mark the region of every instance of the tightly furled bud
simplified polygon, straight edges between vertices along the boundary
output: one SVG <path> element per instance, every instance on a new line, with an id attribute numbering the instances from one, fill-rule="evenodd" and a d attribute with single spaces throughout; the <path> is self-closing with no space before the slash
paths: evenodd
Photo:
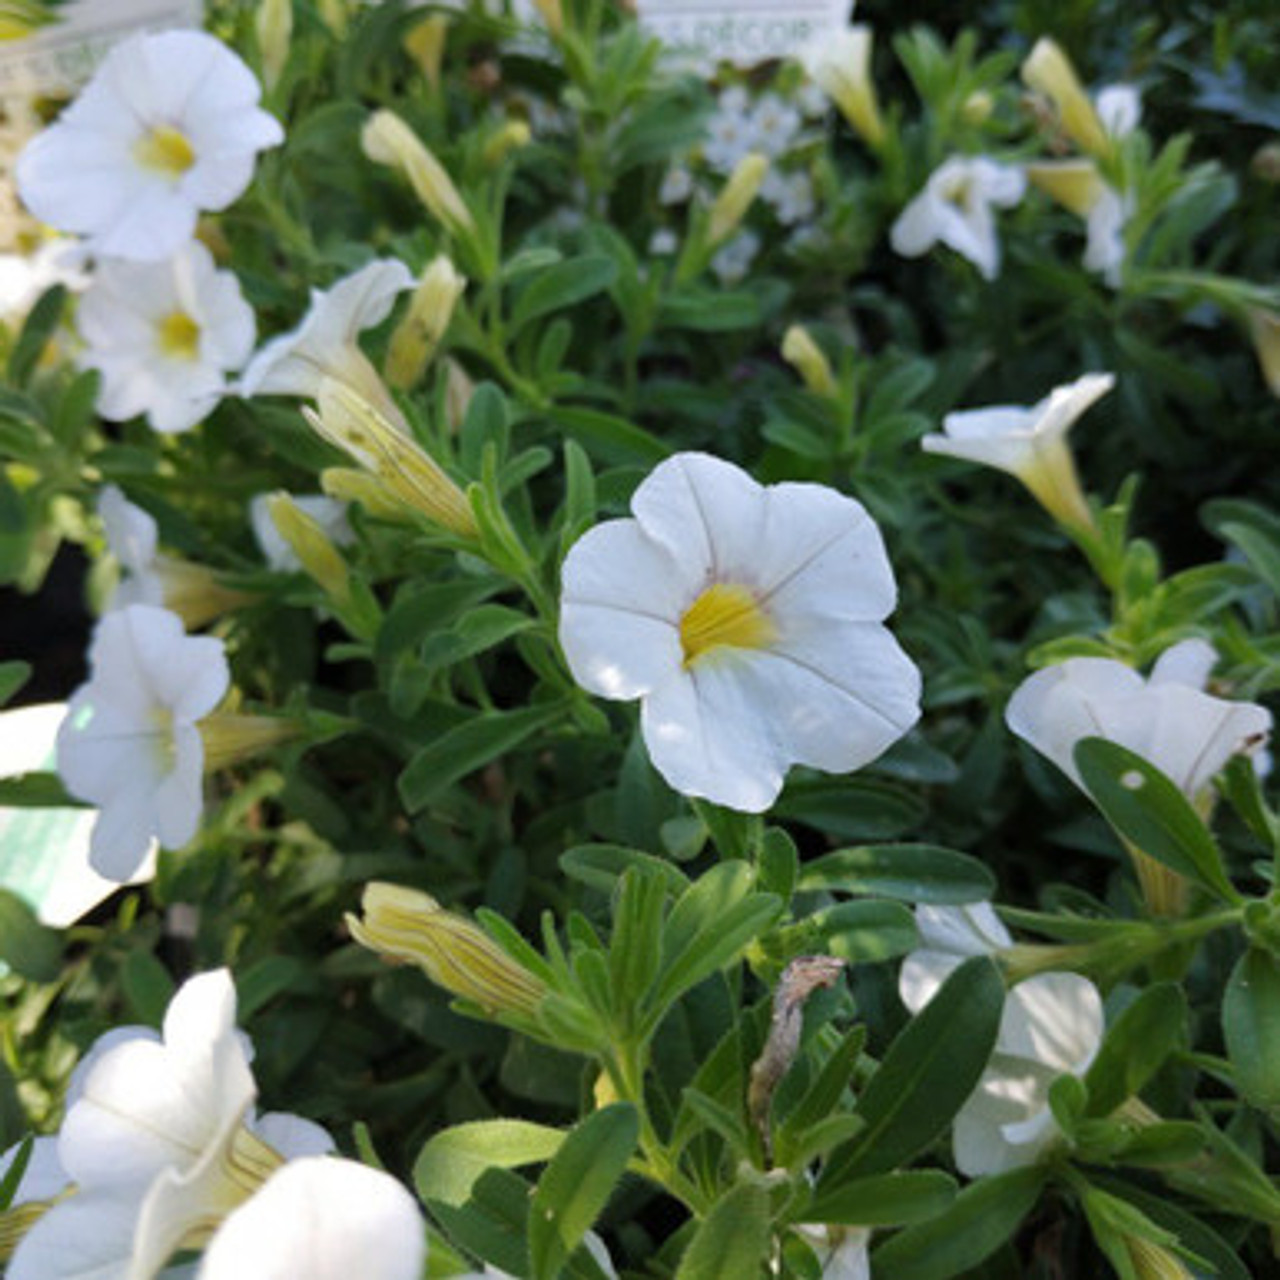
<path id="1" fill-rule="evenodd" d="M 434 14 L 424 18 L 408 32 L 404 39 L 405 49 L 417 63 L 432 88 L 438 89 L 450 17 L 443 14 Z"/>
<path id="2" fill-rule="evenodd" d="M 262 78 L 268 90 L 275 87 L 286 64 L 290 49 L 293 26 L 292 0 L 262 0 L 255 17 L 255 31 L 261 58 Z"/>
<path id="3" fill-rule="evenodd" d="M 262 752 L 296 739 L 303 732 L 303 725 L 295 719 L 216 711 L 199 721 L 197 727 L 204 749 L 204 771 L 210 773 L 258 755 Z"/>
<path id="4" fill-rule="evenodd" d="M 318 522 L 304 511 L 285 492 L 278 492 L 267 498 L 267 508 L 275 527 L 307 574 L 340 606 L 350 602 L 350 574 L 344 559 Z"/>
<path id="5" fill-rule="evenodd" d="M 424 273 L 404 317 L 391 337 L 385 368 L 386 379 L 395 387 L 407 389 L 416 384 L 448 327 L 455 306 L 466 286 L 466 279 L 457 272 L 448 257 L 441 255 L 433 260 Z"/>
<path id="6" fill-rule="evenodd" d="M 833 101 L 852 128 L 874 149 L 883 145 L 886 134 L 871 73 L 873 38 L 871 29 L 864 25 L 855 25 L 831 37 L 824 34 L 805 50 L 802 57 L 810 77 Z"/>
<path id="7" fill-rule="evenodd" d="M 418 965 L 436 985 L 476 1004 L 489 1013 L 534 1014 L 546 993 L 543 982 L 517 963 L 472 921 L 444 909 L 428 894 L 388 883 L 374 882 L 367 885 L 362 898 L 363 920 L 348 913 L 344 919 L 357 942 L 383 956 Z"/>
<path id="8" fill-rule="evenodd" d="M 1254 308 L 1250 313 L 1250 329 L 1258 361 L 1267 384 L 1273 395 L 1280 397 L 1280 313 Z"/>
<path id="9" fill-rule="evenodd" d="M 1081 86 L 1074 68 L 1064 52 L 1051 38 L 1043 37 L 1034 46 L 1021 68 L 1022 78 L 1029 88 L 1049 99 L 1053 104 L 1063 130 L 1081 149 L 1096 155 L 1106 154 L 1110 148 L 1110 141 L 1094 105 Z"/>
<path id="10" fill-rule="evenodd" d="M 837 393 L 837 386 L 829 363 L 824 353 L 811 336 L 802 326 L 792 325 L 785 333 L 781 351 L 782 356 L 798 373 L 809 390 L 825 398 L 834 398 Z"/>
<path id="11" fill-rule="evenodd" d="M 767 157 L 758 153 L 750 153 L 740 160 L 711 208 L 707 235 L 708 243 L 714 246 L 724 241 L 736 230 L 758 193 L 767 173 L 769 165 Z"/>
<path id="12" fill-rule="evenodd" d="M 371 160 L 400 169 L 410 183 L 422 204 L 448 229 L 455 233 L 472 232 L 475 228 L 474 219 L 445 169 L 401 117 L 388 110 L 382 109 L 373 113 L 365 125 L 361 137 L 363 150 Z"/>

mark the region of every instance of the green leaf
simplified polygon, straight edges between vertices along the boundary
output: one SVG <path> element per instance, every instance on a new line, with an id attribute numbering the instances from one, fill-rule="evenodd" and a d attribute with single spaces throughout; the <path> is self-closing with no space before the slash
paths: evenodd
<path id="1" fill-rule="evenodd" d="M 487 1169 L 475 1182 L 466 1201 L 458 1204 L 437 1200 L 426 1201 L 433 1217 L 439 1222 L 453 1242 L 509 1275 L 524 1275 L 528 1264 L 527 1228 L 530 1188 L 525 1180 L 504 1168 Z"/>
<path id="2" fill-rule="evenodd" d="M 602 843 L 575 846 L 560 856 L 559 865 L 566 875 L 579 882 L 607 893 L 612 893 L 618 880 L 629 867 L 645 867 L 658 872 L 664 876 L 672 893 L 683 893 L 689 886 L 689 878 L 668 861 L 629 847 Z"/>
<path id="3" fill-rule="evenodd" d="M 0 706 L 6 705 L 28 681 L 32 673 L 32 666 L 25 661 L 14 660 L 0 663 Z"/>
<path id="4" fill-rule="evenodd" d="M 881 1245 L 872 1255 L 872 1273 L 898 1280 L 946 1280 L 979 1265 L 1011 1237 L 1037 1201 L 1049 1173 L 1043 1168 L 1032 1166 L 977 1180 L 962 1190 L 949 1207 L 933 1219 L 910 1226 Z"/>
<path id="5" fill-rule="evenodd" d="M 1223 1029 L 1228 1054 L 1234 1067 L 1239 1092 L 1249 1104 L 1269 1113 L 1273 1118 L 1280 1117 L 1280 959 L 1268 951 L 1255 947 L 1245 952 L 1234 968 L 1227 986 L 1222 1012 Z"/>
<path id="6" fill-rule="evenodd" d="M 243 1023 L 271 1001 L 307 976 L 309 966 L 296 957 L 273 955 L 259 960 L 237 977 L 237 1015 Z"/>
<path id="7" fill-rule="evenodd" d="M 1225 872 L 1217 846 L 1201 819 L 1176 785 L 1142 757 L 1116 743 L 1099 738 L 1086 738 L 1075 746 L 1074 760 L 1087 790 L 1118 834 L 1144 853 L 1205 888 L 1216 897 L 1234 904 L 1241 899 Z"/>
<path id="8" fill-rule="evenodd" d="M 661 303 L 660 324 L 674 328 L 708 332 L 725 332 L 749 328 L 758 324 L 761 318 L 760 301 L 750 292 L 703 288 L 694 286 L 666 296 Z"/>
<path id="9" fill-rule="evenodd" d="M 893 839 L 918 826 L 925 816 L 925 804 L 919 796 L 902 788 L 867 778 L 848 778 L 837 781 L 804 781 L 790 784 L 773 810 L 775 816 L 802 822 L 838 839 L 855 841 Z"/>
<path id="10" fill-rule="evenodd" d="M 1109 1029 L 1085 1078 L 1089 1098 L 1086 1115 L 1093 1117 L 1108 1116 L 1128 1098 L 1138 1093 L 1174 1049 L 1185 1040 L 1188 1012 L 1186 999 L 1179 985 L 1167 981 L 1147 988 L 1122 1012 Z"/>
<path id="11" fill-rule="evenodd" d="M 605 254 L 585 254 L 546 267 L 519 293 L 512 311 L 511 328 L 513 334 L 533 319 L 582 301 L 608 288 L 617 276 L 617 264 Z"/>
<path id="12" fill-rule="evenodd" d="M 22 329 L 10 353 L 8 364 L 8 379 L 18 387 L 25 386 L 35 369 L 39 360 L 62 317 L 68 292 L 64 285 L 54 285 L 41 296 L 30 310 Z"/>
<path id="13" fill-rule="evenodd" d="M 860 1226 L 896 1226 L 930 1219 L 948 1208 L 956 1197 L 957 1183 L 948 1175 L 936 1169 L 892 1173 L 851 1180 L 815 1195 L 799 1216 L 806 1222 Z"/>
<path id="14" fill-rule="evenodd" d="M 530 1202 L 528 1234 L 533 1280 L 552 1280 L 560 1274 L 561 1267 L 607 1204 L 634 1151 L 639 1137 L 639 1120 L 635 1108 L 629 1103 L 616 1103 L 594 1112 L 572 1129 L 540 1179 Z"/>
<path id="15" fill-rule="evenodd" d="M 136 950 L 129 953 L 121 966 L 120 977 L 124 994 L 138 1021 L 148 1026 L 159 1028 L 170 1000 L 175 990 L 174 981 L 163 964 L 150 951 Z"/>
<path id="16" fill-rule="evenodd" d="M 0 959 L 22 976 L 34 982 L 52 982 L 59 976 L 62 956 L 62 939 L 59 933 L 40 924 L 35 915 L 24 901 L 8 890 L 0 889 Z"/>
<path id="17" fill-rule="evenodd" d="M 676 1280 L 745 1280 L 759 1275 L 769 1241 L 771 1226 L 769 1195 L 765 1188 L 755 1183 L 742 1183 L 731 1188 L 714 1206 L 695 1231 L 682 1257 L 676 1273 Z"/>
<path id="18" fill-rule="evenodd" d="M 794 947 L 806 951 L 821 951 L 854 963 L 864 963 L 888 959 L 905 954 L 919 946 L 919 934 L 911 911 L 900 902 L 866 900 L 839 903 L 811 914 L 784 932 L 784 945 L 789 952 Z"/>
<path id="19" fill-rule="evenodd" d="M 484 713 L 450 730 L 415 753 L 399 777 L 399 791 L 406 808 L 413 814 L 423 808 L 451 784 L 515 748 L 528 737 L 559 719 L 563 713 L 562 704 L 534 705 L 514 711 Z"/>
<path id="20" fill-rule="evenodd" d="M 606 463 L 620 465 L 639 463 L 649 467 L 670 455 L 670 447 L 642 428 L 622 418 L 598 410 L 576 406 L 558 405 L 548 411 L 552 420 L 591 454 Z"/>
<path id="21" fill-rule="evenodd" d="M 989 900 L 995 892 L 996 881 L 991 869 L 971 856 L 931 844 L 905 843 L 866 845 L 836 850 L 804 865 L 799 887 L 803 891 L 822 889 L 890 897 L 913 903 L 960 904 Z"/>
<path id="22" fill-rule="evenodd" d="M 34 771 L 0 779 L 0 806 L 32 808 L 79 808 L 88 807 L 68 794 L 59 775 L 53 772 Z"/>
<path id="23" fill-rule="evenodd" d="M 446 1129 L 432 1137 L 422 1148 L 414 1165 L 413 1175 L 416 1188 L 423 1199 L 459 1206 L 468 1199 L 477 1180 L 490 1168 L 508 1169 L 549 1160 L 559 1149 L 565 1137 L 564 1131 L 524 1121 L 500 1119 L 470 1122 Z"/>
<path id="24" fill-rule="evenodd" d="M 1004 986 L 996 966 L 986 957 L 977 955 L 956 968 L 929 1003 L 894 1039 L 853 1112 L 866 1122 L 866 1129 L 827 1166 L 818 1185 L 822 1194 L 852 1173 L 871 1174 L 891 1170 L 911 1159 L 944 1132 L 977 1083 L 993 1051 L 1004 1004 Z"/>
<path id="25" fill-rule="evenodd" d="M 0 1214 L 9 1208 L 26 1173 L 34 1144 L 34 1135 L 28 1134 L 21 1142 L 0 1182 Z"/>

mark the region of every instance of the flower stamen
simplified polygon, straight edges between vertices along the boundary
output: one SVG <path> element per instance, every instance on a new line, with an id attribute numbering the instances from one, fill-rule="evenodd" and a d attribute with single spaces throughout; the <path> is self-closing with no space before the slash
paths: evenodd
<path id="1" fill-rule="evenodd" d="M 162 354 L 171 358 L 193 361 L 198 358 L 201 332 L 200 327 L 188 314 L 176 310 L 162 318 L 157 327 L 157 344 Z"/>
<path id="2" fill-rule="evenodd" d="M 753 592 L 741 585 L 717 583 L 703 591 L 681 618 L 679 632 L 686 670 L 710 651 L 720 648 L 764 649 L 777 638 L 777 628 Z"/>
<path id="3" fill-rule="evenodd" d="M 196 163 L 196 154 L 188 138 L 181 130 L 169 125 L 156 125 L 134 143 L 134 156 L 143 167 L 175 178 L 180 177 Z"/>

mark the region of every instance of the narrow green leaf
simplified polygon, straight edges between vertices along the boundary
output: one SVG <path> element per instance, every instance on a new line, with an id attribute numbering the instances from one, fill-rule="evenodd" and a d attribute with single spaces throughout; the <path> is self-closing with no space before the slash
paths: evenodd
<path id="1" fill-rule="evenodd" d="M 0 706 L 7 704 L 30 678 L 32 671 L 30 664 L 22 661 L 14 660 L 0 663 Z"/>
<path id="2" fill-rule="evenodd" d="M 996 966 L 986 957 L 976 956 L 963 963 L 948 978 L 931 1001 L 894 1039 L 854 1110 L 866 1123 L 866 1129 L 828 1165 L 818 1185 L 822 1193 L 854 1173 L 867 1175 L 892 1170 L 912 1158 L 944 1132 L 977 1083 L 994 1047 L 1004 1003 L 1004 986 Z"/>
<path id="3" fill-rule="evenodd" d="M 936 1217 L 908 1227 L 881 1245 L 872 1255 L 872 1273 L 898 1280 L 947 1280 L 979 1265 L 1009 1239 L 1034 1206 L 1049 1173 L 1037 1165 L 977 1180 L 960 1192 L 951 1205 Z"/>
<path id="4" fill-rule="evenodd" d="M 834 851 L 804 865 L 799 888 L 805 891 L 820 889 L 889 897 L 914 903 L 959 904 L 990 900 L 996 888 L 995 876 L 986 865 L 966 854 L 930 844 L 905 843 L 864 845 Z"/>
<path id="5" fill-rule="evenodd" d="M 68 793 L 59 775 L 55 773 L 35 771 L 0 779 L 0 806 L 30 808 L 80 808 L 87 807 Z"/>
<path id="6" fill-rule="evenodd" d="M 681 1259 L 675 1280 L 746 1280 L 759 1274 L 768 1244 L 771 1226 L 769 1197 L 765 1188 L 755 1183 L 742 1183 L 730 1189 L 713 1207 L 693 1235 Z"/>
<path id="7" fill-rule="evenodd" d="M 1246 1101 L 1276 1117 L 1280 1117 L 1280 960 L 1271 952 L 1255 947 L 1247 951 L 1236 964 L 1227 986 L 1222 1013 L 1223 1030 L 1228 1054 L 1234 1067 L 1239 1091 Z"/>
<path id="8" fill-rule="evenodd" d="M 556 703 L 533 706 L 513 711 L 484 713 L 452 729 L 416 752 L 400 776 L 399 787 L 401 798 L 410 813 L 419 811 L 448 786 L 516 747 L 528 737 L 560 718 L 563 713 L 563 705 Z"/>
<path id="9" fill-rule="evenodd" d="M 259 960 L 242 973 L 237 979 L 238 1015 L 243 1022 L 308 974 L 308 966 L 300 959 L 288 956 L 272 955 Z"/>
<path id="10" fill-rule="evenodd" d="M 1141 756 L 1113 742 L 1098 738 L 1085 738 L 1075 747 L 1074 760 L 1087 790 L 1118 834 L 1149 856 L 1199 884 L 1215 896 L 1231 903 L 1239 902 L 1239 895 L 1227 877 L 1216 844 L 1199 816 L 1175 784 Z"/>
<path id="11" fill-rule="evenodd" d="M 529 1205 L 529 1248 L 533 1280 L 554 1280 L 564 1263 L 607 1204 L 634 1151 L 639 1137 L 639 1120 L 634 1106 L 619 1102 L 592 1113 L 571 1130 L 539 1181 Z"/>
<path id="12" fill-rule="evenodd" d="M 36 982 L 52 982 L 59 976 L 62 952 L 62 939 L 59 933 L 40 924 L 32 910 L 24 901 L 8 890 L 0 889 L 0 958 L 21 976 Z"/>
<path id="13" fill-rule="evenodd" d="M 1085 1078 L 1088 1100 L 1086 1115 L 1093 1117 L 1108 1116 L 1128 1098 L 1138 1093 L 1176 1047 L 1185 1039 L 1188 1014 L 1186 998 L 1179 984 L 1169 982 L 1153 985 L 1145 990 L 1122 1012 L 1109 1029 Z"/>
<path id="14" fill-rule="evenodd" d="M 956 1198 L 957 1184 L 949 1175 L 937 1170 L 911 1170 L 855 1179 L 815 1195 L 800 1215 L 804 1221 L 855 1226 L 895 1226 L 927 1220 L 946 1210 Z"/>
<path id="15" fill-rule="evenodd" d="M 625 465 L 635 463 L 651 466 L 667 457 L 671 451 L 670 447 L 642 428 L 622 418 L 598 410 L 575 406 L 558 405 L 549 411 L 552 419 L 593 456 L 609 464 Z"/>
<path id="16" fill-rule="evenodd" d="M 160 1028 L 170 1000 L 175 990 L 174 981 L 163 964 L 150 951 L 136 950 L 129 953 L 121 965 L 120 974 L 124 994 L 138 1021 L 154 1028 Z"/>
<path id="17" fill-rule="evenodd" d="M 16 387 L 23 387 L 31 377 L 43 352 L 62 316 L 68 292 L 64 285 L 51 286 L 34 304 L 10 353 L 8 364 L 8 378 Z"/>
<path id="18" fill-rule="evenodd" d="M 466 1201 L 478 1179 L 490 1168 L 508 1169 L 548 1160 L 558 1151 L 565 1138 L 564 1131 L 524 1121 L 503 1119 L 471 1122 L 452 1127 L 435 1135 L 423 1146 L 413 1167 L 414 1184 L 422 1198 L 459 1206 Z"/>
<path id="19" fill-rule="evenodd" d="M 617 264 L 604 254 L 585 254 L 546 267 L 536 274 L 530 283 L 519 293 L 512 310 L 511 328 L 513 333 L 535 318 L 583 301 L 608 288 L 617 276 Z"/>
<path id="20" fill-rule="evenodd" d="M 784 944 L 789 952 L 794 945 L 806 951 L 822 951 L 854 963 L 863 963 L 889 959 L 906 953 L 919 946 L 919 935 L 912 913 L 901 902 L 860 900 L 840 903 L 816 912 L 784 931 Z"/>
<path id="21" fill-rule="evenodd" d="M 573 847 L 560 856 L 559 865 L 567 876 L 584 884 L 610 894 L 622 874 L 631 866 L 650 868 L 664 876 L 672 893 L 681 893 L 689 887 L 689 878 L 668 861 L 629 847 L 610 844 L 588 844 Z"/>

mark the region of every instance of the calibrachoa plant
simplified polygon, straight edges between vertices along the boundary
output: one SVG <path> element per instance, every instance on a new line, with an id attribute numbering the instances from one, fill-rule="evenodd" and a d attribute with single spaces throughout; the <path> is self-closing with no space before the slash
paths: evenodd
<path id="1" fill-rule="evenodd" d="M 1280 837 L 1268 744 L 1280 667 L 1280 533 L 1274 469 L 1280 354 L 1274 86 L 1280 47 L 1245 6 L 1175 19 L 1112 5 L 966 7 L 940 32 L 868 3 L 847 30 L 762 66 L 690 67 L 603 0 L 417 5 L 213 0 L 203 30 L 132 34 L 112 46 L 75 99 L 7 111 L 0 407 L 0 575 L 36 593 L 63 546 L 83 559 L 92 630 L 48 770 L 0 780 L 4 806 L 96 809 L 87 849 L 47 848 L 122 887 L 70 929 L 42 925 L 38 901 L 0 890 L 0 1266 L 11 1280 L 482 1276 L 938 1280 L 1023 1274 L 1260 1277 L 1280 1266 Z M 0 39 L 55 16 L 35 1 L 0 8 Z M 0 686 L 11 698 L 30 670 L 8 662 Z"/>

